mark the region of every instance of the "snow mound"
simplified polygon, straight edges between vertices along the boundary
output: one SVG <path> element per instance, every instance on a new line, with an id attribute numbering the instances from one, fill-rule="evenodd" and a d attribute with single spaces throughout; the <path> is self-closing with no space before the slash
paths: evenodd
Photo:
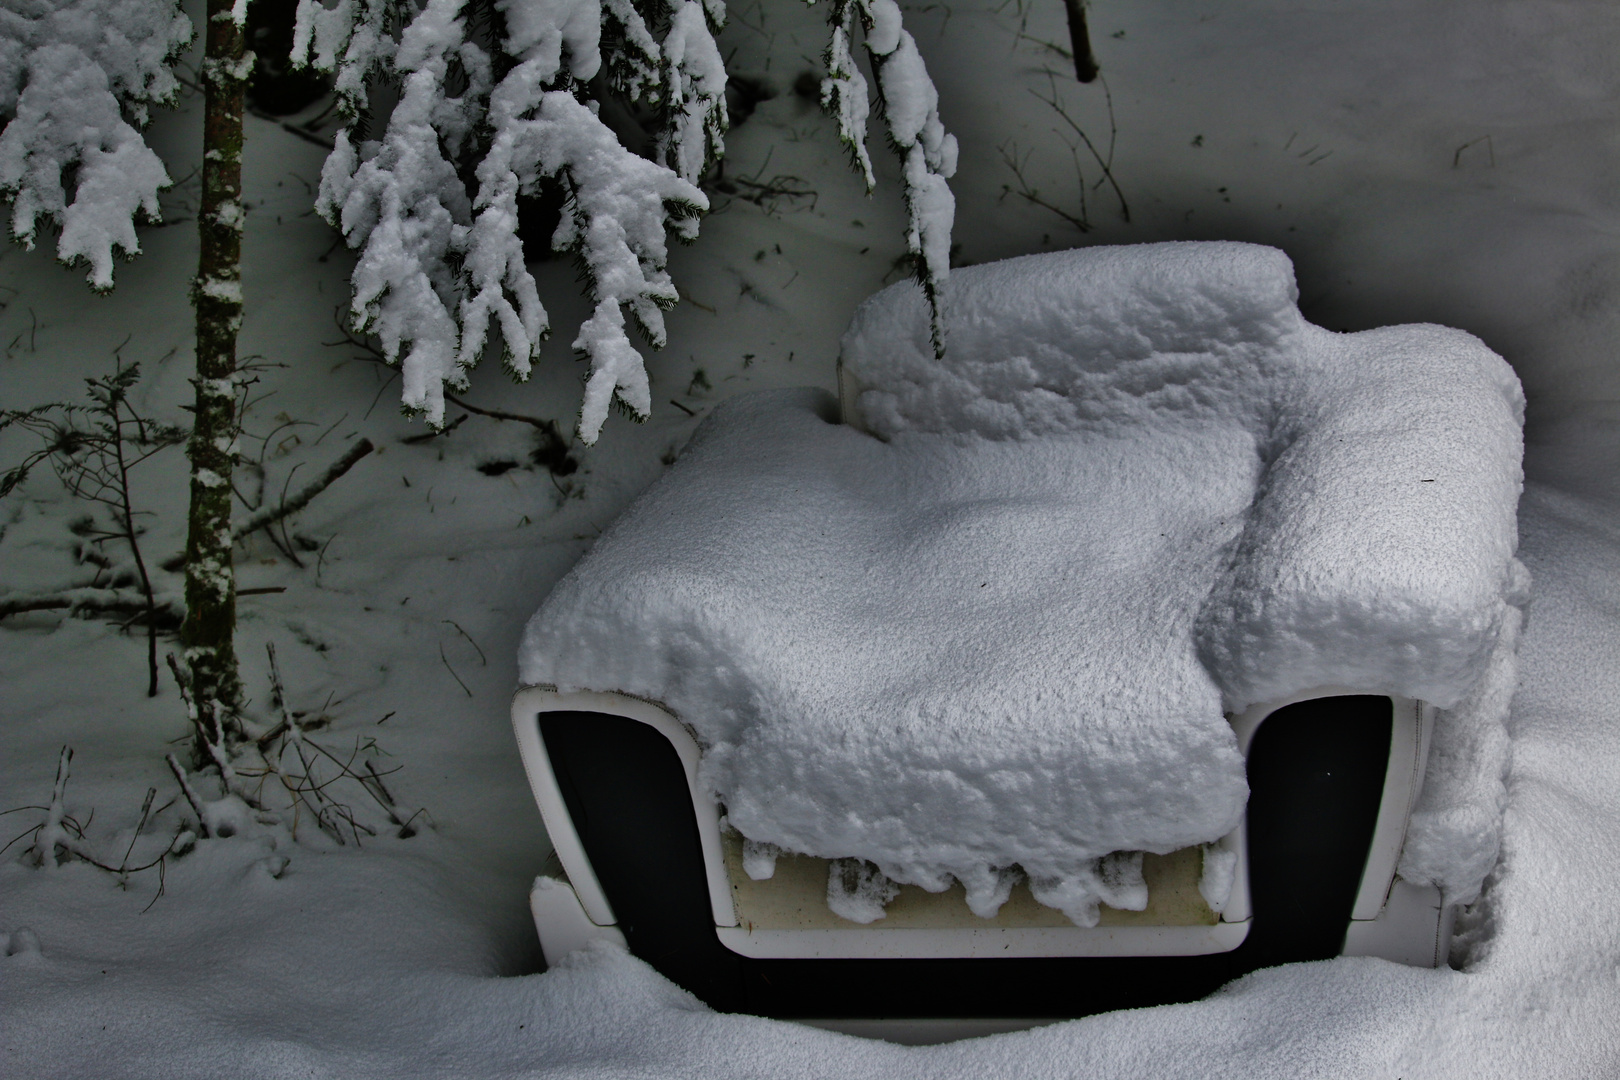
<path id="1" fill-rule="evenodd" d="M 1440 772 L 1414 821 L 1410 872 L 1468 898 L 1495 858 L 1513 637 L 1526 579 L 1515 558 L 1522 394 L 1507 364 L 1468 334 L 1426 325 L 1339 336 L 1303 321 L 1287 256 L 1252 244 L 1219 243 L 1100 248 L 1017 259 L 954 272 L 947 293 L 949 353 L 932 357 L 928 305 L 912 283 L 885 290 L 860 308 L 844 341 L 850 426 L 837 423 L 832 400 L 814 390 L 747 395 L 716 409 L 681 457 L 555 589 L 527 628 L 519 657 L 523 682 L 634 693 L 666 703 L 703 744 L 702 778 L 749 840 L 832 859 L 866 859 L 890 879 L 940 891 L 960 879 L 979 914 L 993 914 L 1016 866 L 1047 901 L 1085 925 L 1126 886 L 1127 852 L 1165 852 L 1218 839 L 1238 822 L 1248 792 L 1226 711 L 1326 684 L 1424 698 L 1448 710 L 1435 737 Z M 871 916 L 884 891 L 876 882 L 830 890 Z"/>

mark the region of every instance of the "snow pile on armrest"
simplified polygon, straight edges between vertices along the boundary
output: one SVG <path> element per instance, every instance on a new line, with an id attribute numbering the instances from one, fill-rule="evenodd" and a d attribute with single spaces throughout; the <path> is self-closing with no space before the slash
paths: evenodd
<path id="1" fill-rule="evenodd" d="M 1213 842 L 1236 825 L 1246 797 L 1242 762 L 1222 711 L 1324 685 L 1426 698 L 1444 707 L 1431 779 L 1415 817 L 1402 872 L 1467 899 L 1494 859 L 1504 749 L 1502 680 L 1525 580 L 1514 558 L 1521 396 L 1507 365 L 1469 335 L 1428 325 L 1337 336 L 1299 317 L 1290 263 L 1274 249 L 1223 243 L 1088 249 L 958 270 L 949 284 L 950 352 L 942 362 L 930 354 L 927 308 L 912 285 L 885 290 L 860 309 L 844 342 L 855 422 L 886 440 L 831 422 L 831 401 L 811 391 L 750 395 L 717 408 L 682 456 L 556 588 L 526 630 L 519 668 L 524 682 L 633 693 L 663 702 L 694 730 L 703 748 L 702 777 L 747 839 L 831 859 L 867 859 L 891 879 L 939 891 L 960 880 L 976 913 L 993 914 L 1021 871 L 1038 899 L 1089 925 L 1099 903 L 1138 899 L 1139 853 Z"/>

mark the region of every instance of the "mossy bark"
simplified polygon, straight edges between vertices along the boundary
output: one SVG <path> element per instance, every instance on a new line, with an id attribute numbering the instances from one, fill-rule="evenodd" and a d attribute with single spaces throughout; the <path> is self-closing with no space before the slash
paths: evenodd
<path id="1" fill-rule="evenodd" d="M 243 27 L 233 21 L 231 0 L 208 0 L 203 74 L 204 134 L 199 266 L 192 297 L 196 313 L 195 423 L 188 448 L 191 478 L 185 590 L 187 613 L 181 634 L 201 729 L 219 739 L 231 730 L 242 701 L 234 644 L 236 599 L 232 553 L 232 472 L 237 449 L 236 340 L 242 318 L 240 258 L 244 208 L 241 197 L 243 90 L 253 57 L 245 52 Z"/>

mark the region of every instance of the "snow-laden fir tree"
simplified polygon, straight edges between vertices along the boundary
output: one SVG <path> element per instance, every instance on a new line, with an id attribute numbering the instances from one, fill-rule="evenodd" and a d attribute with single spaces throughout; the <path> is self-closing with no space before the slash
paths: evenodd
<path id="1" fill-rule="evenodd" d="M 140 251 L 134 225 L 137 215 L 159 219 L 158 192 L 171 183 L 163 164 L 140 135 L 153 104 L 172 104 L 178 87 L 171 65 L 192 39 L 192 27 L 173 0 L 3 0 L 0 4 L 0 114 L 6 121 L 0 140 L 0 189 L 13 204 L 12 237 L 32 249 L 41 219 L 59 230 L 56 255 L 65 263 L 88 263 L 88 281 L 98 292 L 112 289 L 114 252 L 130 258 Z"/>
<path id="2" fill-rule="evenodd" d="M 357 329 L 377 335 L 386 358 L 403 366 L 403 404 L 438 426 L 444 418 L 444 390 L 462 388 L 496 330 L 507 369 L 526 379 L 550 327 L 518 233 L 518 201 L 554 185 L 564 196 L 561 220 L 549 244 L 580 258 L 594 309 L 572 342 L 591 362 L 578 428 L 585 443 L 595 442 L 615 398 L 636 418 L 646 418 L 652 402 L 642 356 L 628 335 L 626 314 L 655 348 L 666 342 L 663 314 L 679 297 L 666 269 L 668 235 L 693 240 L 708 202 L 697 183 L 724 151 L 726 73 L 714 36 L 726 17 L 721 0 L 340 0 L 300 0 L 293 61 L 331 72 L 351 125 L 341 134 L 323 172 L 318 208 L 359 252 L 351 314 Z M 953 202 L 946 180 L 955 170 L 956 143 L 939 122 L 937 94 L 894 0 L 834 0 L 823 97 L 871 190 L 873 177 L 866 149 L 867 87 L 850 51 L 859 32 L 877 74 L 891 141 L 903 157 L 909 246 L 932 305 L 948 274 Z M 602 90 L 658 111 L 654 159 L 630 152 L 598 114 Z M 398 83 L 399 98 L 377 139 L 365 139 L 370 87 L 387 79 Z M 936 349 L 944 343 L 935 317 Z"/>

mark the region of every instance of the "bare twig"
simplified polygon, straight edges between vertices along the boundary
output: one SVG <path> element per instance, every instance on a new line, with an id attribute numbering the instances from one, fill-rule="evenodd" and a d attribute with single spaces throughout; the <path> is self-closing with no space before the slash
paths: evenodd
<path id="1" fill-rule="evenodd" d="M 554 475 L 567 475 L 573 472 L 577 466 L 569 453 L 569 442 L 561 435 L 556 421 L 474 406 L 446 392 L 445 399 L 453 404 L 470 412 L 498 420 L 525 423 L 535 428 L 539 434 L 542 442 L 537 458 L 544 463 Z"/>
<path id="2" fill-rule="evenodd" d="M 121 351 L 127 341 L 114 349 L 115 369 L 111 374 L 86 380 L 88 405 L 57 403 L 23 411 L 0 410 L 0 430 L 11 425 L 33 432 L 44 445 L 0 477 L 0 497 L 8 493 L 26 478 L 30 469 L 43 460 L 49 460 L 60 481 L 77 498 L 103 506 L 112 518 L 112 525 L 98 524 L 93 516 L 80 533 L 99 545 L 109 540 L 124 542 L 133 562 L 133 574 L 121 574 L 139 585 L 147 634 L 148 696 L 155 696 L 158 688 L 157 639 L 161 604 L 140 545 L 141 534 L 131 490 L 131 472 L 154 455 L 184 440 L 186 432 L 178 426 L 159 423 L 140 414 L 129 402 L 130 391 L 140 379 L 140 365 L 123 366 Z M 96 610 L 112 614 L 126 614 L 124 604 L 99 608 L 109 597 L 75 596 L 63 603 L 71 589 L 0 603 L 0 616 L 27 610 Z M 111 560 L 102 553 L 96 565 L 111 571 Z M 120 629 L 126 629 L 137 620 L 129 618 Z"/>
<path id="3" fill-rule="evenodd" d="M 576 470 L 577 464 L 569 453 L 570 442 L 561 435 L 557 421 L 475 406 L 447 392 L 443 395 L 446 401 L 471 413 L 498 420 L 524 423 L 535 428 L 541 439 L 541 446 L 534 457 L 537 462 L 545 465 L 555 475 L 567 475 Z M 340 312 L 335 314 L 343 338 L 326 345 L 348 345 L 359 351 L 359 358 L 378 365 L 392 368 L 380 349 L 372 342 L 356 335 L 346 327 Z M 446 433 L 463 422 L 459 419 L 431 434 L 426 433 L 404 440 L 413 444 Z"/>
<path id="4" fill-rule="evenodd" d="M 256 117 L 277 125 L 289 134 L 330 151 L 334 148 L 332 140 L 321 136 L 294 124 L 284 121 L 273 115 L 256 108 L 249 107 L 248 111 Z"/>
<path id="5" fill-rule="evenodd" d="M 442 620 L 453 626 L 473 647 L 480 657 L 481 665 L 487 667 L 487 658 L 474 639 L 456 621 L 449 619 Z"/>
<path id="6" fill-rule="evenodd" d="M 1049 96 L 1043 96 L 1034 90 L 1028 90 L 1032 95 L 1052 109 L 1083 142 L 1102 170 L 1104 177 L 1113 189 L 1119 202 L 1123 219 L 1129 223 L 1130 215 L 1128 203 L 1112 171 L 1111 154 L 1106 157 L 1100 153 L 1088 135 L 1069 114 L 1057 93 L 1055 76 L 1048 70 Z"/>
<path id="7" fill-rule="evenodd" d="M 308 807 L 318 826 L 341 845 L 346 843 L 331 813 L 336 804 L 324 797 L 324 785 L 314 783 L 312 767 L 306 752 L 303 734 L 288 705 L 273 643 L 266 643 L 272 685 L 271 706 L 279 715 L 278 724 L 259 741 L 261 747 L 277 738 L 282 738 L 282 746 L 275 755 L 261 755 L 268 769 L 274 773 L 295 801 Z M 281 753 L 290 743 L 303 769 L 302 776 L 289 776 L 280 765 Z M 296 836 L 296 813 L 293 832 Z"/>
<path id="8" fill-rule="evenodd" d="M 441 660 L 446 668 L 455 680 L 461 687 L 470 699 L 474 696 L 472 692 L 451 666 L 445 653 L 441 642 L 439 649 Z"/>
<path id="9" fill-rule="evenodd" d="M 127 886 L 129 876 L 158 866 L 160 879 L 158 897 L 163 892 L 163 866 L 168 856 L 180 853 L 180 842 L 185 833 L 183 828 L 156 858 L 140 866 L 130 866 L 130 857 L 142 831 L 151 817 L 156 788 L 149 788 L 142 805 L 141 815 L 129 844 L 117 866 L 100 858 L 86 845 L 86 834 L 95 812 L 82 825 L 64 811 L 65 790 L 70 774 L 69 767 L 73 754 L 69 747 L 63 746 L 60 756 L 49 807 L 30 806 L 15 809 L 43 810 L 47 814 L 45 820 L 12 840 L 0 853 L 25 836 L 33 835 L 35 841 L 30 849 L 41 868 L 54 868 L 67 859 L 77 859 L 118 877 L 121 887 Z M 170 754 L 172 767 L 179 767 Z"/>
<path id="10" fill-rule="evenodd" d="M 356 739 L 355 747 L 344 757 L 308 736 L 309 729 L 326 722 L 325 713 L 308 722 L 291 709 L 273 645 L 267 645 L 272 688 L 270 704 L 277 718 L 275 725 L 254 740 L 263 764 L 262 769 L 243 769 L 246 773 L 264 778 L 274 777 L 290 797 L 295 837 L 299 819 L 306 810 L 321 830 L 341 844 L 346 844 L 344 828 L 358 845 L 361 835 L 376 836 L 378 831 L 356 817 L 352 807 L 335 797 L 336 785 L 343 780 L 356 785 L 384 811 L 402 839 L 415 835 L 414 820 L 425 811 L 404 815 L 382 781 L 382 775 L 369 760 L 364 763 L 364 772 L 356 764 L 362 753 L 375 752 L 375 741 Z M 296 766 L 284 760 L 289 748 L 298 761 Z M 334 772 L 316 768 L 324 760 Z"/>
<path id="11" fill-rule="evenodd" d="M 361 438 L 319 476 L 290 498 L 284 498 L 277 507 L 261 509 L 233 527 L 233 540 L 239 540 L 255 531 L 278 522 L 302 509 L 319 494 L 348 471 L 360 460 L 376 449 L 368 438 Z"/>
<path id="12" fill-rule="evenodd" d="M 156 640 L 156 601 L 153 587 L 140 547 L 134 522 L 128 472 L 135 462 L 127 461 L 123 431 L 128 383 L 116 378 L 107 381 L 103 405 L 112 422 L 111 448 L 114 456 L 117 497 L 113 509 L 121 518 L 124 534 L 137 568 L 147 609 L 147 636 L 149 677 L 148 698 L 158 694 L 158 674 Z M 137 430 L 137 436 L 144 438 L 146 426 L 139 415 L 131 411 L 131 421 Z M 120 376 L 122 372 L 121 358 L 119 358 Z"/>
<path id="13" fill-rule="evenodd" d="M 136 842 L 149 817 L 153 801 L 157 792 L 157 788 L 149 788 L 144 800 L 139 820 L 131 838 L 130 843 L 119 865 L 119 873 L 127 872 L 129 856 L 133 851 Z"/>
<path id="14" fill-rule="evenodd" d="M 189 782 L 186 772 L 172 752 L 164 756 L 180 787 L 182 793 L 198 819 L 199 835 L 206 839 L 210 836 L 209 827 L 199 799 Z"/>
<path id="15" fill-rule="evenodd" d="M 544 431 L 556 432 L 556 422 L 520 414 L 474 406 L 446 392 L 445 399 L 453 404 L 470 412 L 495 419 L 525 423 Z"/>
<path id="16" fill-rule="evenodd" d="M 464 413 L 442 428 L 421 433 L 400 439 L 401 443 L 407 445 L 414 445 L 424 443 L 449 434 L 465 422 L 469 414 Z"/>
<path id="17" fill-rule="evenodd" d="M 802 178 L 792 174 L 776 174 L 767 181 L 744 177 L 717 179 L 715 186 L 721 193 L 757 205 L 768 215 L 774 216 L 782 210 L 782 203 L 787 203 L 789 209 L 815 211 L 818 201 L 818 192 Z M 800 206 L 795 200 L 808 200 L 808 205 Z"/>
<path id="18" fill-rule="evenodd" d="M 1009 185 L 1003 185 L 1003 194 L 1015 194 L 1030 204 L 1049 211 L 1081 232 L 1089 232 L 1092 227 L 1088 219 L 1087 212 L 1084 177 L 1079 168 L 1078 159 L 1075 163 L 1081 204 L 1079 217 L 1075 216 L 1041 196 L 1040 192 L 1027 179 L 1025 171 L 1029 156 L 1027 152 L 1021 160 L 1018 156 L 1016 144 L 1009 143 L 997 148 L 998 152 L 1018 183 L 1017 189 Z"/>
<path id="19" fill-rule="evenodd" d="M 1454 154 L 1452 169 L 1460 168 L 1461 157 L 1465 151 L 1482 142 L 1486 145 L 1488 153 L 1490 166 L 1494 168 L 1496 164 L 1494 156 L 1494 144 L 1491 135 L 1487 134 L 1458 146 Z M 1314 164 L 1317 162 L 1313 161 L 1308 164 Z"/>
<path id="20" fill-rule="evenodd" d="M 398 837 L 406 840 L 415 835 L 416 831 L 413 825 L 414 819 L 425 812 L 420 809 L 408 816 L 402 816 L 391 794 L 384 785 L 372 762 L 367 761 L 366 768 L 375 788 L 375 794 L 380 796 L 379 801 L 399 830 Z"/>

